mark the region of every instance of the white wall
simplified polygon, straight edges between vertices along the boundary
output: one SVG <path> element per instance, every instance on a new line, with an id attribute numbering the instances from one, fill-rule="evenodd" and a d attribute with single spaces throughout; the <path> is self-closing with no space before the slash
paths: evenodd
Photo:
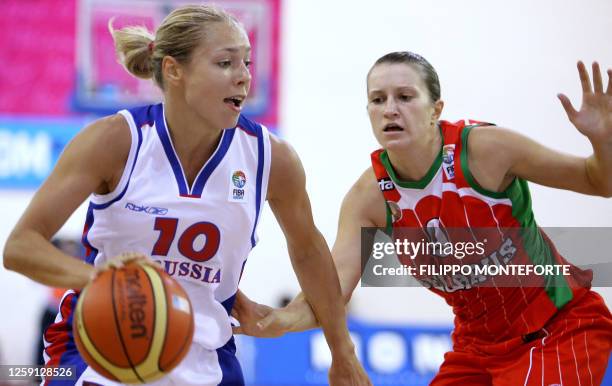
<path id="1" fill-rule="evenodd" d="M 446 104 L 443 119 L 475 118 L 510 127 L 552 147 L 580 155 L 590 154 L 589 143 L 567 120 L 555 93 L 564 92 L 577 104 L 580 91 L 575 65 L 576 59 L 599 60 L 604 68 L 612 68 L 612 52 L 610 48 L 612 4 L 609 0 L 544 0 L 534 1 L 440 0 L 433 2 L 398 0 L 354 1 L 286 0 L 284 6 L 281 118 L 282 132 L 300 154 L 308 176 L 308 186 L 316 221 L 329 243 L 333 243 L 340 201 L 352 183 L 369 164 L 369 153 L 377 147 L 369 128 L 365 107 L 365 74 L 376 59 L 389 51 L 410 50 L 424 55 L 438 71 Z M 274 304 L 281 293 L 295 294 L 297 286 L 285 249 L 285 241 L 268 208 L 263 214 L 259 230 L 260 242 L 250 257 L 241 287 L 256 300 Z M 366 320 L 447 324 L 451 322 L 451 312 L 441 299 L 420 288 L 400 288 L 392 289 L 358 288 L 352 304 L 353 314 Z M 34 328 L 35 308 L 44 302 L 44 292 L 28 280 L 0 268 L 0 308 L 5 310 L 0 326 L 0 349 L 4 354 L 6 363 L 27 363 L 30 358 L 25 331 Z M 532 186 L 534 209 L 542 226 L 612 226 L 612 201 Z M 29 194 L 0 194 L 0 247 L 26 204 Z M 65 232 L 79 236 L 84 215 L 72 220 Z M 612 291 L 603 288 L 608 304 L 612 306 Z"/>

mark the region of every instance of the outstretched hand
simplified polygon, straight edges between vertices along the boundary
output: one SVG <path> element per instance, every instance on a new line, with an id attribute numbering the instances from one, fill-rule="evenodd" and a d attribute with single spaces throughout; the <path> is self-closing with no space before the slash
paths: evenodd
<path id="1" fill-rule="evenodd" d="M 289 332 L 294 332 L 303 331 L 318 327 L 318 322 L 303 294 L 298 295 L 290 304 L 282 308 L 273 308 L 250 300 L 242 291 L 238 291 L 234 305 L 232 309 L 232 316 L 240 322 L 240 326 L 233 327 L 234 334 L 243 334 L 258 337 L 279 337 Z"/>
<path id="2" fill-rule="evenodd" d="M 579 111 L 575 109 L 567 96 L 563 94 L 557 94 L 572 124 L 594 144 L 603 144 L 607 143 L 612 145 L 612 69 L 607 69 L 608 79 L 607 90 L 604 93 L 602 77 L 599 65 L 596 61 L 592 64 L 593 80 L 593 84 L 591 84 L 591 80 L 583 62 L 579 61 L 577 65 L 583 93 L 582 104 Z"/>
<path id="3" fill-rule="evenodd" d="M 240 322 L 240 326 L 234 326 L 233 329 L 234 334 L 243 334 L 256 337 L 263 337 L 268 338 L 279 337 L 290 331 L 298 317 L 297 315 L 283 308 L 274 308 L 254 302 L 243 302 L 240 306 L 232 308 L 232 315 Z"/>

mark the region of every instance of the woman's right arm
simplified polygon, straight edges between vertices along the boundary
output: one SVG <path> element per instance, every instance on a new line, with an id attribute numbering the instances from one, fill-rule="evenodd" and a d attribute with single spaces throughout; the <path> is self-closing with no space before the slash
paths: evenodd
<path id="1" fill-rule="evenodd" d="M 93 273 L 93 266 L 62 252 L 51 244 L 50 239 L 61 227 L 69 217 L 90 194 L 94 192 L 102 194 L 110 192 L 116 186 L 125 165 L 131 144 L 131 137 L 128 125 L 122 116 L 116 115 L 98 120 L 84 129 L 67 145 L 50 175 L 37 192 L 6 241 L 3 256 L 3 263 L 6 269 L 16 271 L 40 283 L 54 287 L 79 289 L 85 286 Z"/>
<path id="2" fill-rule="evenodd" d="M 344 302 L 348 303 L 361 276 L 361 229 L 365 227 L 385 227 L 386 211 L 384 198 L 378 187 L 372 168 L 368 168 L 351 188 L 344 198 L 340 212 L 337 236 L 332 249 L 332 255 L 338 271 Z"/>

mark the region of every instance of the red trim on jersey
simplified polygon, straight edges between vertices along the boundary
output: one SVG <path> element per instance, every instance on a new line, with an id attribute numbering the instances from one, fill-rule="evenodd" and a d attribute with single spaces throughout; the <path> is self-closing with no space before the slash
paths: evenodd
<path id="1" fill-rule="evenodd" d="M 66 347 L 70 340 L 69 332 L 73 327 L 67 323 L 74 310 L 72 304 L 77 293 L 70 293 L 63 298 L 60 307 L 61 320 L 50 325 L 43 334 L 45 340 L 48 344 L 44 351 L 49 357 L 49 359 L 44 366 L 59 366 L 62 355 L 67 351 Z M 51 380 L 46 380 L 44 385 L 48 385 Z"/>
<path id="2" fill-rule="evenodd" d="M 179 194 L 180 197 L 185 198 L 190 198 L 197 199 L 201 198 L 201 195 L 185 194 Z"/>
<path id="3" fill-rule="evenodd" d="M 375 150 L 371 155 L 373 170 L 378 182 L 382 181 L 380 180 L 392 181 L 390 177 L 380 159 L 383 149 Z M 393 183 L 393 188 L 389 190 L 385 190 L 381 189 L 383 195 L 386 201 L 398 202 L 401 197 L 394 184 Z"/>
<path id="4" fill-rule="evenodd" d="M 242 130 L 243 131 L 247 134 L 249 135 L 257 138 L 257 134 L 253 132 L 248 130 L 241 126 L 237 126 L 237 128 Z"/>

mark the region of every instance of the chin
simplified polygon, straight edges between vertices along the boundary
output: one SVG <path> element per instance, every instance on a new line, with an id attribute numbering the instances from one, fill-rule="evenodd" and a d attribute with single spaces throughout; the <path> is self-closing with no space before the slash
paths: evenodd
<path id="1" fill-rule="evenodd" d="M 400 139 L 398 139 L 388 140 L 381 143 L 381 146 L 386 150 L 395 151 L 395 152 L 399 151 L 404 150 L 410 146 L 410 141 L 404 138 Z"/>

